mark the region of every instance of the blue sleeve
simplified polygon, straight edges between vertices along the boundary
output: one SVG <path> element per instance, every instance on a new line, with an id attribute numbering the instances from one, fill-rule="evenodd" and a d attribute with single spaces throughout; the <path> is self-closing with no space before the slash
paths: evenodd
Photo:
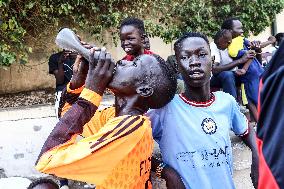
<path id="1" fill-rule="evenodd" d="M 244 44 L 248 49 L 250 45 L 250 41 L 249 40 L 245 38 L 244 40 Z"/>
<path id="2" fill-rule="evenodd" d="M 242 57 L 247 51 L 248 50 L 241 49 L 243 50 L 239 50 L 236 58 L 237 58 L 237 59 Z"/>
<path id="3" fill-rule="evenodd" d="M 248 121 L 243 113 L 241 113 L 239 106 L 233 97 L 232 98 L 232 105 L 231 118 L 232 122 L 231 125 L 231 129 L 237 136 L 241 136 L 246 134 L 248 131 Z"/>
<path id="4" fill-rule="evenodd" d="M 153 109 L 149 110 L 146 114 L 146 116 L 148 116 L 150 118 L 151 122 L 152 130 L 152 134 L 155 141 L 159 143 L 160 139 L 161 141 L 162 133 L 163 129 L 162 128 L 161 117 L 163 116 L 162 114 L 162 110 L 160 109 Z"/>

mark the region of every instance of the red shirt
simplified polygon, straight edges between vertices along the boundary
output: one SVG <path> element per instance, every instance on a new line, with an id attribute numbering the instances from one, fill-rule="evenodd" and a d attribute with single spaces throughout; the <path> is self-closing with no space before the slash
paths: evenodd
<path id="1" fill-rule="evenodd" d="M 126 55 L 126 56 L 121 59 L 123 60 L 132 61 L 136 58 L 132 55 Z M 144 50 L 144 54 L 155 54 L 149 50 Z"/>

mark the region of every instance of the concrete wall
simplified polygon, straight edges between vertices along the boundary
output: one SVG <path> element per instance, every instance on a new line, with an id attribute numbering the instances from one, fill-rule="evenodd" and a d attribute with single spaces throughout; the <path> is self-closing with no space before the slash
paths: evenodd
<path id="1" fill-rule="evenodd" d="M 283 25 L 284 17 L 284 11 L 281 12 L 281 13 L 276 16 L 276 21 L 277 29 L 276 33 L 283 32 L 284 32 L 284 23 Z"/>
<path id="2" fill-rule="evenodd" d="M 42 52 L 34 52 L 32 55 L 28 64 L 24 66 L 23 65 L 15 64 L 8 68 L 0 68 L 0 94 L 11 93 L 40 89 L 55 87 L 55 80 L 53 75 L 48 75 L 48 56 L 52 53 L 52 49 L 56 48 L 53 41 L 54 36 L 49 39 L 50 41 L 47 49 L 42 50 Z M 164 58 L 174 53 L 173 52 L 172 44 L 165 44 L 161 39 L 157 38 L 150 38 L 151 50 L 157 53 Z M 121 48 L 119 43 L 117 47 L 113 46 L 110 40 L 108 40 L 107 50 L 108 49 L 116 60 L 122 58 L 125 54 Z M 263 41 L 267 39 L 270 34 L 271 36 L 271 29 L 268 27 L 266 30 L 257 36 L 250 37 L 250 39 L 259 40 Z M 282 13 L 278 14 L 276 18 L 277 26 L 277 32 L 284 32 L 284 25 L 280 22 L 284 20 L 284 10 Z M 92 41 L 92 37 L 82 34 L 83 38 L 87 41 Z M 108 37 L 106 33 L 106 38 L 110 39 L 109 35 Z"/>
<path id="3" fill-rule="evenodd" d="M 0 94 L 20 92 L 23 91 L 28 91 L 36 89 L 45 88 L 50 88 L 54 87 L 55 83 L 53 76 L 49 75 L 48 72 L 47 60 L 48 56 L 44 59 L 38 60 L 31 60 L 26 66 L 24 65 L 15 64 L 11 65 L 11 67 L 3 69 L 0 68 Z"/>

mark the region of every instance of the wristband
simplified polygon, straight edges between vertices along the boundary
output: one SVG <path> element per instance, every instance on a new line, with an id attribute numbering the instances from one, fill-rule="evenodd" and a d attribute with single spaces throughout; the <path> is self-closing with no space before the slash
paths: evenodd
<path id="1" fill-rule="evenodd" d="M 160 163 L 158 167 L 156 169 L 156 176 L 159 178 L 161 178 L 161 175 L 162 171 L 166 165 L 163 161 L 162 163 Z"/>
<path id="2" fill-rule="evenodd" d="M 70 87 L 71 83 L 69 82 L 66 87 L 68 93 L 76 94 L 80 94 L 84 88 L 86 86 L 84 85 L 76 89 L 71 89 Z"/>

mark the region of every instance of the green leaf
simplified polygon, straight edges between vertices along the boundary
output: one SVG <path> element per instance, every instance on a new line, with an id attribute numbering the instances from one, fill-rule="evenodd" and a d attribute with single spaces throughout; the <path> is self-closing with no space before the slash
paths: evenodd
<path id="1" fill-rule="evenodd" d="M 32 9 L 34 6 L 36 2 L 31 2 L 33 1 L 30 2 L 26 5 L 28 9 Z"/>
<path id="2" fill-rule="evenodd" d="M 4 31 L 7 30 L 8 26 L 6 23 L 3 23 L 2 26 L 1 26 Z"/>
<path id="3" fill-rule="evenodd" d="M 33 52 L 33 49 L 30 47 L 28 47 L 28 52 L 31 53 Z"/>
<path id="4" fill-rule="evenodd" d="M 0 0 L 0 30 L 1 34 L 0 45 L 0 66 L 9 65 L 17 60 L 27 60 L 29 54 L 39 49 L 45 49 L 51 45 L 53 37 L 60 27 L 67 27 L 79 29 L 89 33 L 98 41 L 111 43 L 107 39 L 111 39 L 112 43 L 117 44 L 118 38 L 118 29 L 122 19 L 132 16 L 140 18 L 145 21 L 146 30 L 148 35 L 160 37 L 166 42 L 171 42 L 181 35 L 184 31 L 199 31 L 211 36 L 218 30 L 223 20 L 229 17 L 236 16 L 240 17 L 247 33 L 250 32 L 257 34 L 270 25 L 276 14 L 282 11 L 284 7 L 284 0 L 245 0 L 175 0 L 139 0 L 135 1 L 123 0 L 124 1 L 112 0 L 93 1 L 85 0 L 53 1 L 20 0 Z M 107 37 L 104 35 L 108 31 L 110 32 Z M 29 44 L 35 44 L 30 47 Z"/>
<path id="5" fill-rule="evenodd" d="M 9 29 L 13 30 L 15 26 L 15 23 L 13 19 L 9 19 L 8 23 L 9 27 Z"/>

